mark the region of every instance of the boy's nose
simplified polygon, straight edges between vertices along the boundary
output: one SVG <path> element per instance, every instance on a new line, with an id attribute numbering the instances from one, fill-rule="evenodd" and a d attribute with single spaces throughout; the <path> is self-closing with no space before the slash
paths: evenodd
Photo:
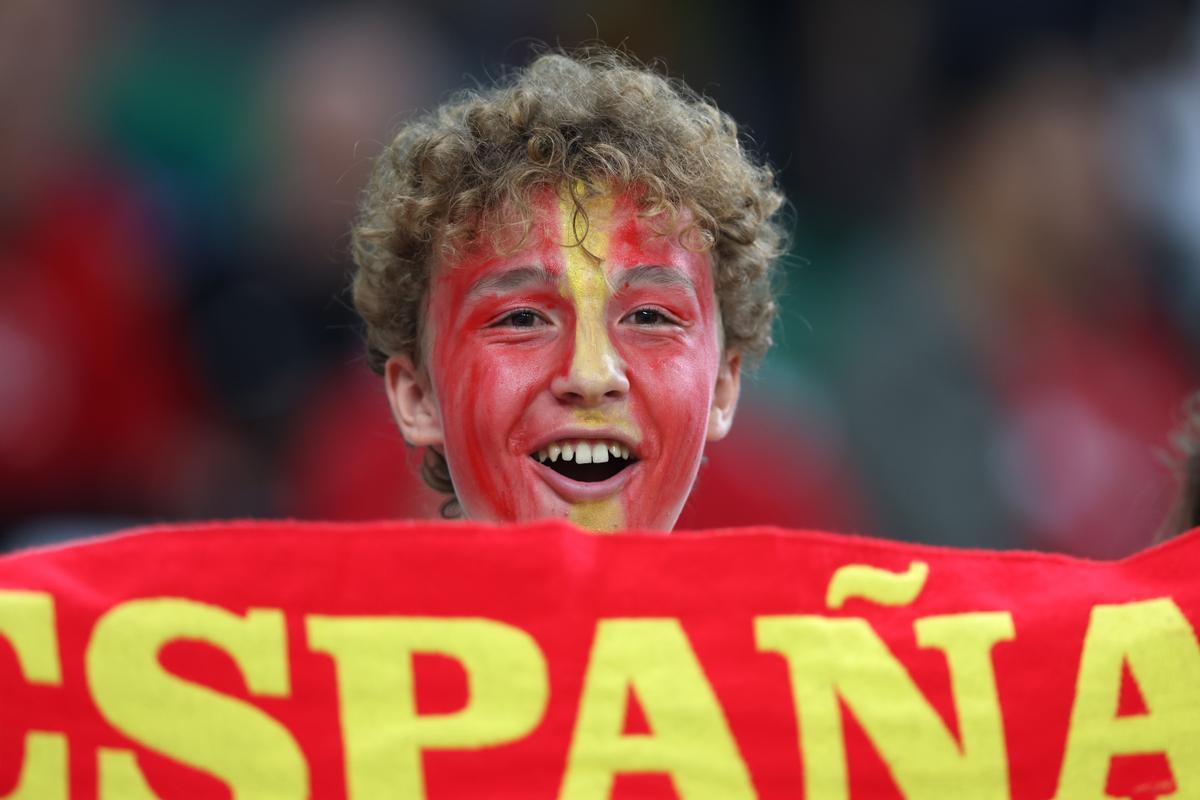
<path id="1" fill-rule="evenodd" d="M 579 319 L 576 324 L 574 347 L 566 371 L 553 380 L 551 389 L 560 400 L 585 407 L 592 407 L 623 398 L 630 390 L 624 363 L 610 340 L 603 320 L 589 320 Z"/>

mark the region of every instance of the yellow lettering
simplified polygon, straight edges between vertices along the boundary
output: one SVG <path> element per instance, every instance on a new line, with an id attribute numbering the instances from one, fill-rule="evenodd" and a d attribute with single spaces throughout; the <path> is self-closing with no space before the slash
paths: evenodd
<path id="1" fill-rule="evenodd" d="M 846 703 L 873 743 L 905 797 L 914 800 L 951 800 L 966 796 L 982 799 L 1008 797 L 1007 753 L 991 658 L 992 646 L 1015 635 L 1010 613 L 972 613 L 921 619 L 914 625 L 919 646 L 943 650 L 948 663 L 961 740 L 961 747 L 905 669 L 869 625 L 862 619 L 833 619 L 817 616 L 768 616 L 755 619 L 756 642 L 759 650 L 779 652 L 787 660 L 801 741 L 807 800 L 846 800 L 849 786 L 839 697 Z"/>
<path id="2" fill-rule="evenodd" d="M 904 573 L 895 573 L 868 565 L 850 564 L 838 568 L 828 584 L 826 596 L 826 607 L 832 609 L 840 609 L 848 599 L 858 598 L 881 605 L 900 606 L 912 604 L 923 589 L 930 573 L 927 562 L 913 561 Z"/>
<path id="3" fill-rule="evenodd" d="M 16 656 L 21 673 L 30 684 L 58 686 L 62 683 L 60 659 L 55 624 L 54 600 L 50 594 L 43 592 L 0 590 L 0 636 L 9 642 Z M 25 757 L 15 788 L 3 797 L 7 800 L 66 800 L 68 777 L 67 740 L 61 733 L 30 731 L 25 738 Z"/>
<path id="4" fill-rule="evenodd" d="M 306 619 L 310 648 L 331 655 L 336 665 L 342 729 L 345 741 L 346 778 L 350 800 L 372 800 L 376 798 L 424 798 L 423 749 L 477 749 L 512 741 L 528 734 L 541 720 L 548 700 L 549 688 L 545 658 L 533 638 L 518 628 L 491 620 L 406 617 L 337 617 L 311 616 Z M 465 707 L 453 713 L 417 715 L 412 664 L 413 653 L 437 654 L 457 660 L 466 672 L 469 698 Z"/>
<path id="5" fill-rule="evenodd" d="M 611 619 L 598 623 L 559 800 L 608 799 L 617 773 L 664 772 L 670 776 L 681 799 L 718 798 L 723 800 L 755 797 L 748 770 L 732 736 L 722 710 L 678 620 L 670 619 Z M 629 690 L 635 691 L 650 727 L 650 734 L 623 734 Z"/>
<path id="6" fill-rule="evenodd" d="M 1200 645 L 1190 624 L 1172 600 L 1164 598 L 1120 605 L 1100 605 L 1093 608 L 1083 646 L 1064 759 L 1056 796 L 1057 800 L 1089 800 L 1109 797 L 1105 790 L 1111 759 L 1117 755 L 1164 753 L 1168 759 L 1176 785 L 1175 798 L 1200 797 Z M 1117 717 L 1123 667 L 1126 663 L 1140 690 L 1148 713 Z"/>
<path id="7" fill-rule="evenodd" d="M 285 727 L 256 707 L 172 675 L 159 664 L 159 651 L 171 641 L 192 640 L 216 647 L 233 657 L 252 695 L 284 698 L 290 694 L 285 622 L 279 610 L 252 609 L 243 617 L 217 607 L 184 599 L 156 598 L 127 602 L 108 611 L 96 624 L 84 659 L 90 692 L 101 714 L 119 731 L 154 751 L 217 777 L 229 786 L 235 800 L 308 798 L 310 792 L 307 765 L 294 739 Z M 127 786 L 139 797 L 152 797 L 133 757 L 119 752 L 99 753 L 100 800 L 124 799 Z"/>
<path id="8" fill-rule="evenodd" d="M 99 748 L 97 756 L 99 787 L 99 796 L 102 800 L 109 798 L 124 800 L 160 800 L 147 783 L 137 764 L 135 755 L 130 751 L 117 748 Z"/>

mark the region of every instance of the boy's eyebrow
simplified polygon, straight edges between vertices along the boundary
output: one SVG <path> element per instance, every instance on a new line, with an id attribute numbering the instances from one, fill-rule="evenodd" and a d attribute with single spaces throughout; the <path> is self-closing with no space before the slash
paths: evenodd
<path id="1" fill-rule="evenodd" d="M 695 285 L 690 276 L 683 270 L 673 266 L 651 265 L 638 265 L 622 271 L 614 280 L 614 290 L 633 284 L 664 286 L 680 286 L 694 294 L 696 293 Z"/>
<path id="2" fill-rule="evenodd" d="M 529 265 L 518 267 L 501 272 L 487 275 L 476 281 L 467 292 L 467 297 L 472 298 L 482 295 L 510 291 L 532 285 L 555 285 L 557 281 L 544 266 Z"/>

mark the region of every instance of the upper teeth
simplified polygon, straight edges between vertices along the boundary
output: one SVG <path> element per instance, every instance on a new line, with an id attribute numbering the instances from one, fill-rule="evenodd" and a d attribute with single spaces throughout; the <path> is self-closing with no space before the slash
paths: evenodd
<path id="1" fill-rule="evenodd" d="M 536 455 L 539 461 L 544 463 L 548 460 L 554 462 L 561 458 L 565 461 L 574 461 L 579 464 L 608 462 L 610 456 L 627 460 L 630 456 L 629 448 L 617 442 L 605 441 L 574 440 L 557 442 L 540 451 Z"/>

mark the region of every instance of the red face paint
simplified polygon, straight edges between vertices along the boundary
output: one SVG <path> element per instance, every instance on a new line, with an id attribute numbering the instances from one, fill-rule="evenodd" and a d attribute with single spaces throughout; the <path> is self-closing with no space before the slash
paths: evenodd
<path id="1" fill-rule="evenodd" d="M 469 519 L 515 521 L 557 516 L 594 529 L 671 529 L 686 499 L 700 464 L 720 364 L 719 323 L 708 253 L 689 250 L 680 243 L 676 225 L 667 230 L 661 218 L 639 217 L 636 200 L 629 193 L 587 200 L 588 224 L 573 219 L 573 204 L 548 191 L 535 199 L 533 229 L 519 250 L 500 252 L 486 237 L 458 258 L 439 265 L 432 281 L 426 325 L 431 348 L 428 367 L 443 426 L 444 448 L 458 497 Z M 559 448 L 579 449 L 580 443 L 610 460 L 604 470 L 631 464 L 600 483 L 574 480 L 555 471 L 549 458 Z"/>

